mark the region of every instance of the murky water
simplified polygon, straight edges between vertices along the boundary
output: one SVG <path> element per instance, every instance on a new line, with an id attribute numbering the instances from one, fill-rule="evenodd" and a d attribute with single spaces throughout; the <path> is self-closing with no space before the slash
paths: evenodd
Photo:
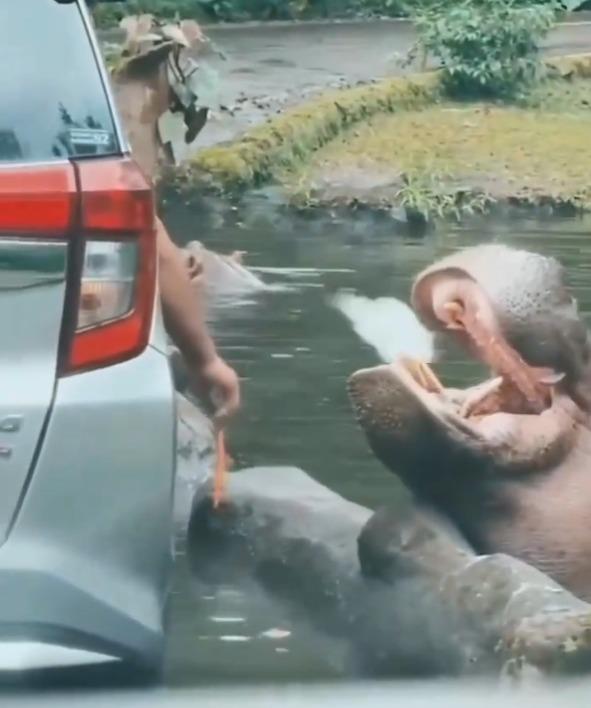
<path id="1" fill-rule="evenodd" d="M 179 242 L 198 238 L 219 251 L 247 250 L 247 264 L 261 268 L 264 280 L 283 286 L 214 313 L 214 331 L 221 350 L 243 377 L 244 409 L 230 432 L 230 444 L 238 467 L 257 465 L 296 465 L 347 498 L 370 507 L 387 502 L 402 502 L 405 496 L 395 478 L 371 457 L 351 413 L 344 386 L 351 371 L 380 361 L 376 349 L 357 335 L 348 319 L 331 303 L 335 294 L 344 291 L 369 298 L 392 297 L 407 302 L 412 276 L 422 267 L 449 250 L 492 239 L 557 256 L 565 266 L 583 312 L 591 316 L 591 222 L 578 219 L 540 219 L 497 218 L 416 239 L 405 236 L 389 217 L 325 215 L 321 218 L 289 217 L 261 198 L 244 211 L 212 207 L 169 205 L 166 219 Z M 169 681 L 174 684 L 211 682 L 307 680 L 347 675 L 339 643 L 321 637 L 256 591 L 231 588 L 206 592 L 189 577 L 181 544 L 169 655 Z M 438 343 L 439 372 L 446 383 L 463 385 L 477 381 L 482 370 L 456 350 Z M 384 340 L 416 347 L 417 330 L 396 316 Z"/>

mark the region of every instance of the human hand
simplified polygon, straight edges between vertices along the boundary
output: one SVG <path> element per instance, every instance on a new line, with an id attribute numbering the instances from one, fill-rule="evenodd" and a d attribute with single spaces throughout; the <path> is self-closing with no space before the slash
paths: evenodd
<path id="1" fill-rule="evenodd" d="M 236 372 L 220 357 L 216 355 L 210 360 L 199 367 L 195 374 L 195 384 L 202 392 L 206 394 L 215 407 L 215 415 L 216 423 L 222 425 L 237 412 L 240 406 L 240 384 Z"/>

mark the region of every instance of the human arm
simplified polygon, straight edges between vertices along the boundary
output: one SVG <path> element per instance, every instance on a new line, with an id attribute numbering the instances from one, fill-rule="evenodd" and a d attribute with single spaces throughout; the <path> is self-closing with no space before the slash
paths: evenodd
<path id="1" fill-rule="evenodd" d="M 197 392 L 206 394 L 210 399 L 217 397 L 216 416 L 217 420 L 224 420 L 231 416 L 238 410 L 240 403 L 240 390 L 238 377 L 235 372 L 219 355 L 207 328 L 202 303 L 197 296 L 189 278 L 188 272 L 179 250 L 171 240 L 165 227 L 161 220 L 157 218 L 157 242 L 159 265 L 159 283 L 164 321 L 167 331 L 180 352 L 188 369 L 190 380 Z"/>

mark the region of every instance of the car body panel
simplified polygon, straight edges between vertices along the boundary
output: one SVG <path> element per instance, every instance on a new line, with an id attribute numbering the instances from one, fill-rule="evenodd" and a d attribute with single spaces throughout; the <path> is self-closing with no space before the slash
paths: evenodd
<path id="1" fill-rule="evenodd" d="M 0 353 L 0 539 L 4 538 L 11 522 L 34 457 L 52 401 L 56 374 L 56 366 L 65 295 L 67 245 L 63 242 L 46 242 L 0 239 L 0 321 L 4 329 Z"/>
<path id="2" fill-rule="evenodd" d="M 0 72 L 0 90 L 6 105 L 0 116 L 0 209 L 3 197 L 16 222 L 0 221 L 0 325 L 3 331 L 0 349 L 0 608 L 0 646 L 15 642 L 78 649 L 155 666 L 160 662 L 164 638 L 164 619 L 173 559 L 173 497 L 176 466 L 176 419 L 175 396 L 157 290 L 148 348 L 131 360 L 82 373 L 61 376 L 59 352 L 73 258 L 73 244 L 80 238 L 80 186 L 76 182 L 69 204 L 71 218 L 59 221 L 60 212 L 54 210 L 54 227 L 43 233 L 43 197 L 12 178 L 23 169 L 30 174 L 53 168 L 76 174 L 76 163 L 130 155 L 110 89 L 108 79 L 84 2 L 58 4 L 51 0 L 21 0 L 0 7 L 4 31 L 36 47 L 34 35 L 46 42 L 45 63 L 27 53 L 19 63 L 20 42 L 0 42 L 0 52 L 12 69 Z M 54 90 L 42 78 L 54 76 L 59 64 L 66 80 Z M 96 146 L 89 145 L 86 127 L 96 131 Z M 76 71 L 67 70 L 68 61 L 76 63 Z M 19 189 L 26 197 L 19 209 Z M 100 141 L 109 133 L 108 148 Z"/>
<path id="3" fill-rule="evenodd" d="M 3 592 L 0 607 L 0 638 L 13 636 L 25 627 L 24 637 L 59 638 L 64 645 L 90 649 L 110 648 L 117 654 L 137 652 L 139 656 L 154 656 L 163 636 L 162 618 L 172 560 L 172 507 L 175 448 L 175 404 L 167 358 L 150 346 L 140 357 L 112 367 L 61 379 L 56 387 L 55 402 L 31 481 L 8 540 L 0 550 L 0 586 Z"/>

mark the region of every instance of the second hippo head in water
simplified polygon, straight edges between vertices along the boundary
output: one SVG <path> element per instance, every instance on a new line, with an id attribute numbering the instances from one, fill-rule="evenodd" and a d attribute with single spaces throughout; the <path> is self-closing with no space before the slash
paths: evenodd
<path id="1" fill-rule="evenodd" d="M 227 254 L 219 254 L 206 248 L 198 241 L 191 241 L 183 250 L 185 263 L 191 279 L 195 286 L 203 289 L 208 297 L 215 299 L 233 298 L 264 291 L 268 289 L 266 284 L 243 264 L 243 253 L 238 251 Z"/>

